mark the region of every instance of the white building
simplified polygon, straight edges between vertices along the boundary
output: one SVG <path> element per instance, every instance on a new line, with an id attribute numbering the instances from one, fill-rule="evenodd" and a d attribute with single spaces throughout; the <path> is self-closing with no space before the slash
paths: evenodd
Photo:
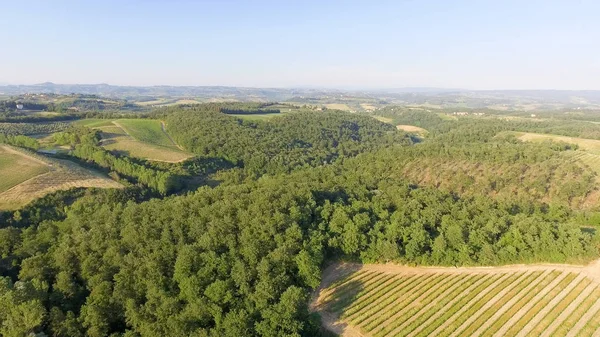
<path id="1" fill-rule="evenodd" d="M 18 110 L 22 110 L 23 108 L 23 104 L 17 104 L 16 107 Z"/>

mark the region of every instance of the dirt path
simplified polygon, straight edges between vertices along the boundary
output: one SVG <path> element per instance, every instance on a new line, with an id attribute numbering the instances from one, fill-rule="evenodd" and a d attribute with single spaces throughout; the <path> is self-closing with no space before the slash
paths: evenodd
<path id="1" fill-rule="evenodd" d="M 185 152 L 185 149 L 176 143 L 167 132 L 166 129 L 166 125 L 164 121 L 160 121 L 161 125 L 161 128 L 163 132 L 167 137 L 173 144 L 174 145 L 180 150 Z"/>
<path id="2" fill-rule="evenodd" d="M 480 308 L 450 335 L 450 337 L 454 337 L 458 336 L 482 315 L 490 308 L 495 304 L 503 297 L 514 288 L 519 285 L 519 283 L 532 274 L 530 273 L 523 273 L 512 282 L 500 291 Z M 489 323 L 492 320 L 488 320 Z"/>
<path id="3" fill-rule="evenodd" d="M 560 314 L 546 329 L 542 334 L 541 337 L 551 337 L 554 332 L 573 312 L 594 290 L 597 286 L 594 284 L 589 284 L 570 305 L 566 307 L 564 311 L 560 313 Z"/>

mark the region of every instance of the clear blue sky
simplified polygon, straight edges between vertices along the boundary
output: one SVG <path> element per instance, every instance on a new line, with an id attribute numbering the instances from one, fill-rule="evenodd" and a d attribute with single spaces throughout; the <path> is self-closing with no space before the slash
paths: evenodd
<path id="1" fill-rule="evenodd" d="M 287 1 L 180 1 L 105 1 L 34 1 L 0 0 L 2 15 L 0 22 L 0 83 L 27 84 L 49 81 L 57 83 L 106 83 L 120 85 L 219 85 L 265 87 L 311 86 L 353 88 L 443 87 L 481 89 L 600 89 L 600 0 L 502 0 L 460 1 L 456 0 L 390 1 Z"/>

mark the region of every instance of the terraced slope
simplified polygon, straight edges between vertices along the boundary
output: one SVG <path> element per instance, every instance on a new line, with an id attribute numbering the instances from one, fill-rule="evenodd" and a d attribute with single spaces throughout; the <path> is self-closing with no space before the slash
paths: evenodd
<path id="1" fill-rule="evenodd" d="M 516 266 L 492 268 L 415 268 L 392 265 L 363 265 L 349 264 L 332 266 L 324 274 L 323 286 L 314 294 L 311 308 L 321 313 L 325 327 L 344 336 L 520 336 L 596 336 L 600 334 L 600 261 L 588 266 L 550 265 Z"/>

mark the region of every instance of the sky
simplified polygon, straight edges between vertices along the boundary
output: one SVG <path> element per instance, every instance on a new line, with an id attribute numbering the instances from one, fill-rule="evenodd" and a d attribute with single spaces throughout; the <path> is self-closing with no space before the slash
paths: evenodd
<path id="1" fill-rule="evenodd" d="M 46 82 L 72 84 L 106 83 L 116 85 L 214 85 L 260 87 L 316 87 L 350 89 L 372 89 L 418 87 L 481 89 L 549 89 L 600 90 L 600 0 L 495 0 L 463 1 L 459 0 L 329 1 L 325 0 L 233 1 L 133 0 L 123 1 L 103 0 L 55 1 L 0 0 L 0 83 L 27 84 Z"/>

